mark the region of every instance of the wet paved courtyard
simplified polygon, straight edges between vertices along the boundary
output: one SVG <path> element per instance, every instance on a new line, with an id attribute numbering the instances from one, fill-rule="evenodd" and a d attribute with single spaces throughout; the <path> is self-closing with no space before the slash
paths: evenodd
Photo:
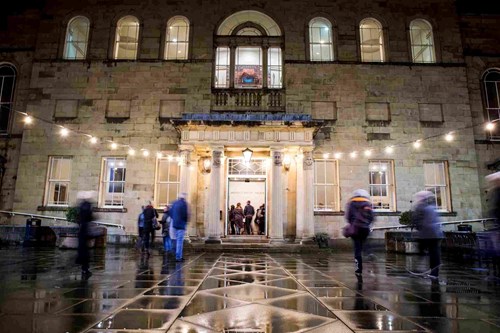
<path id="1" fill-rule="evenodd" d="M 500 280 L 487 269 L 445 262 L 442 267 L 440 284 L 410 275 L 407 270 L 425 271 L 426 257 L 379 253 L 373 261 L 366 263 L 363 281 L 359 283 L 354 274 L 352 256 L 350 252 L 305 254 L 279 254 L 195 253 L 186 256 L 186 261 L 179 263 L 167 256 L 156 254 L 148 258 L 132 250 L 112 247 L 94 254 L 91 268 L 93 275 L 87 280 L 81 278 L 79 267 L 74 264 L 76 252 L 53 249 L 24 249 L 15 247 L 0 250 L 0 332 L 93 332 L 221 332 L 234 333 L 247 332 L 352 332 L 388 331 L 481 332 L 500 332 Z"/>

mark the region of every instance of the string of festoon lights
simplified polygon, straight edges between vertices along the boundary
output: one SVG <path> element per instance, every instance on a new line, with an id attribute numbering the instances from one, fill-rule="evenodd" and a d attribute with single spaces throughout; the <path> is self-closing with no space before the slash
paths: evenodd
<path id="1" fill-rule="evenodd" d="M 447 142 L 451 142 L 455 140 L 458 132 L 476 127 L 483 127 L 489 134 L 493 131 L 500 121 L 498 119 L 492 121 L 460 127 L 453 130 L 448 130 L 444 133 L 437 134 L 419 138 L 415 140 L 410 140 L 401 142 L 386 146 L 382 148 L 378 147 L 369 147 L 363 150 L 353 150 L 349 152 L 336 151 L 332 153 L 326 152 L 323 153 L 323 158 L 330 158 L 331 156 L 337 159 L 341 159 L 344 155 L 348 154 L 349 158 L 355 159 L 361 155 L 368 158 L 378 152 L 383 152 L 388 155 L 393 154 L 397 148 L 410 145 L 416 150 L 421 149 L 425 141 L 441 137 Z M 71 134 L 83 136 L 88 138 L 88 142 L 92 145 L 96 145 L 101 142 L 107 142 L 111 150 L 116 150 L 121 147 L 127 149 L 128 155 L 133 156 L 140 152 L 143 157 L 149 157 L 151 154 L 150 150 L 143 148 L 137 149 L 128 144 L 121 144 L 113 140 L 105 139 L 100 139 L 96 136 L 90 133 L 65 127 L 56 123 L 15 109 L 14 111 L 24 116 L 23 122 L 27 125 L 32 125 L 36 120 L 60 128 L 59 133 L 60 137 L 67 137 Z M 170 160 L 176 159 L 179 163 L 182 157 L 178 156 L 169 155 L 165 156 Z M 162 151 L 157 151 L 155 155 L 159 158 L 164 157 Z"/>
<path id="2" fill-rule="evenodd" d="M 149 149 L 143 148 L 136 148 L 129 144 L 122 144 L 114 140 L 106 139 L 102 139 L 90 133 L 75 129 L 71 129 L 67 127 L 46 119 L 41 118 L 28 113 L 16 110 L 12 110 L 24 117 L 23 121 L 25 125 L 30 126 L 37 122 L 48 124 L 59 129 L 59 133 L 60 137 L 65 138 L 71 135 L 75 135 L 87 138 L 89 144 L 95 146 L 102 143 L 108 144 L 111 150 L 118 150 L 119 148 L 123 148 L 127 149 L 127 154 L 130 156 L 141 155 L 146 158 L 150 157 L 152 153 Z M 165 157 L 169 160 L 175 160 L 178 162 L 182 161 L 180 156 L 168 155 L 164 156 L 161 151 L 156 151 L 156 157 L 161 158 Z"/>

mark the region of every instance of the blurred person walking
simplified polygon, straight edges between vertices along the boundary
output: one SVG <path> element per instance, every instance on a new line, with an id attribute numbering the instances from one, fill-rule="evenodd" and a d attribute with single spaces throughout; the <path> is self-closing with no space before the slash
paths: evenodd
<path id="1" fill-rule="evenodd" d="M 138 216 L 138 222 L 137 220 L 138 230 L 138 239 L 136 245 L 136 249 L 141 250 L 142 248 L 143 241 L 144 223 L 144 206 L 141 206 L 141 212 Z"/>
<path id="2" fill-rule="evenodd" d="M 429 254 L 429 263 L 430 269 L 426 272 L 417 274 L 420 275 L 425 275 L 433 280 L 438 280 L 439 274 L 439 268 L 441 265 L 441 242 L 444 237 L 444 233 L 441 229 L 440 221 L 436 209 L 436 200 L 434 194 L 429 191 L 419 191 L 414 196 L 414 208 L 412 212 L 412 224 L 417 230 L 417 234 L 416 236 L 420 244 L 421 250 L 427 249 Z"/>
<path id="3" fill-rule="evenodd" d="M 183 243 L 187 225 L 189 217 L 188 205 L 186 201 L 187 193 L 181 193 L 176 201 L 172 205 L 171 211 L 172 223 L 175 231 L 176 237 L 176 261 L 179 262 L 184 261 L 183 254 Z"/>
<path id="4" fill-rule="evenodd" d="M 371 230 L 371 226 L 374 220 L 374 216 L 369 193 L 365 190 L 359 189 L 355 191 L 346 206 L 345 215 L 345 219 L 348 224 L 344 229 L 344 237 L 352 237 L 354 248 L 355 274 L 358 278 L 362 278 L 363 266 L 362 257 L 363 247 Z"/>
<path id="5" fill-rule="evenodd" d="M 92 274 L 89 270 L 89 265 L 90 257 L 88 245 L 89 236 L 90 224 L 93 220 L 92 205 L 91 199 L 93 198 L 94 191 L 81 191 L 77 193 L 77 197 L 79 201 L 78 206 L 78 215 L 77 215 L 79 227 L 78 236 L 78 252 L 77 256 L 76 263 L 81 265 L 82 273 L 82 279 L 88 279 Z"/>

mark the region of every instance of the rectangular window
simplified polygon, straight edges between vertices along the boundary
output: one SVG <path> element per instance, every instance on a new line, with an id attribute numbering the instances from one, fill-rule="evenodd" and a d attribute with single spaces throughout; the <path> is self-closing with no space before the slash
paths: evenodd
<path id="1" fill-rule="evenodd" d="M 215 88 L 229 88 L 230 63 L 230 49 L 227 47 L 218 47 L 216 50 L 216 54 L 215 77 L 215 85 L 214 83 Z"/>
<path id="2" fill-rule="evenodd" d="M 428 161 L 424 163 L 425 190 L 430 191 L 435 194 L 436 200 L 436 205 L 438 210 L 445 211 L 451 211 L 450 189 L 449 185 L 448 172 L 448 166 L 446 161 Z"/>
<path id="3" fill-rule="evenodd" d="M 375 210 L 387 210 L 394 211 L 396 210 L 395 203 L 395 190 L 394 181 L 393 162 L 388 160 L 373 160 L 369 162 L 369 189 L 372 203 Z"/>
<path id="4" fill-rule="evenodd" d="M 281 48 L 275 47 L 271 47 L 268 51 L 268 88 L 273 88 L 278 89 L 282 88 L 282 55 Z"/>
<path id="5" fill-rule="evenodd" d="M 235 88 L 262 88 L 263 75 L 262 70 L 262 49 L 259 47 L 236 47 L 235 70 Z"/>
<path id="6" fill-rule="evenodd" d="M 314 211 L 340 211 L 339 192 L 337 162 L 336 160 L 320 159 L 314 160 Z"/>
<path id="7" fill-rule="evenodd" d="M 69 189 L 71 178 L 72 157 L 63 156 L 65 157 L 50 157 L 47 177 L 45 203 L 48 206 L 68 206 L 69 202 Z"/>
<path id="8" fill-rule="evenodd" d="M 180 184 L 180 166 L 178 162 L 174 158 L 171 157 L 167 158 L 161 158 L 157 159 L 156 187 L 155 190 L 155 201 L 158 206 L 164 206 L 171 203 L 178 197 Z"/>
<path id="9" fill-rule="evenodd" d="M 126 159 L 118 157 L 103 157 L 101 180 L 100 199 L 100 207 L 123 207 L 123 203 L 125 187 L 126 169 Z"/>

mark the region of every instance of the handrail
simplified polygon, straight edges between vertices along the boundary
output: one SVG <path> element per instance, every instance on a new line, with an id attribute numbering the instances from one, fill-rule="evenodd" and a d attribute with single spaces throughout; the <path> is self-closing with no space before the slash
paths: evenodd
<path id="1" fill-rule="evenodd" d="M 459 225 L 465 223 L 482 223 L 484 228 L 486 222 L 491 220 L 492 221 L 496 219 L 492 218 L 484 218 L 482 219 L 466 220 L 456 221 L 442 222 L 438 224 L 443 225 L 450 225 L 457 224 Z M 414 226 L 412 225 L 400 225 L 396 226 L 378 227 L 376 227 L 372 228 L 373 231 L 379 230 L 400 229 L 410 228 L 414 228 Z"/>
<path id="2" fill-rule="evenodd" d="M 61 217 L 44 215 L 28 213 L 9 211 L 0 210 L 0 214 L 6 214 L 12 216 L 12 217 L 17 215 L 21 216 L 25 216 L 33 218 L 39 218 L 52 220 L 55 222 L 59 221 L 70 222 L 66 219 L 68 218 Z M 100 225 L 119 228 L 120 229 L 125 230 L 124 226 L 120 224 L 105 222 L 93 221 L 93 223 Z"/>

